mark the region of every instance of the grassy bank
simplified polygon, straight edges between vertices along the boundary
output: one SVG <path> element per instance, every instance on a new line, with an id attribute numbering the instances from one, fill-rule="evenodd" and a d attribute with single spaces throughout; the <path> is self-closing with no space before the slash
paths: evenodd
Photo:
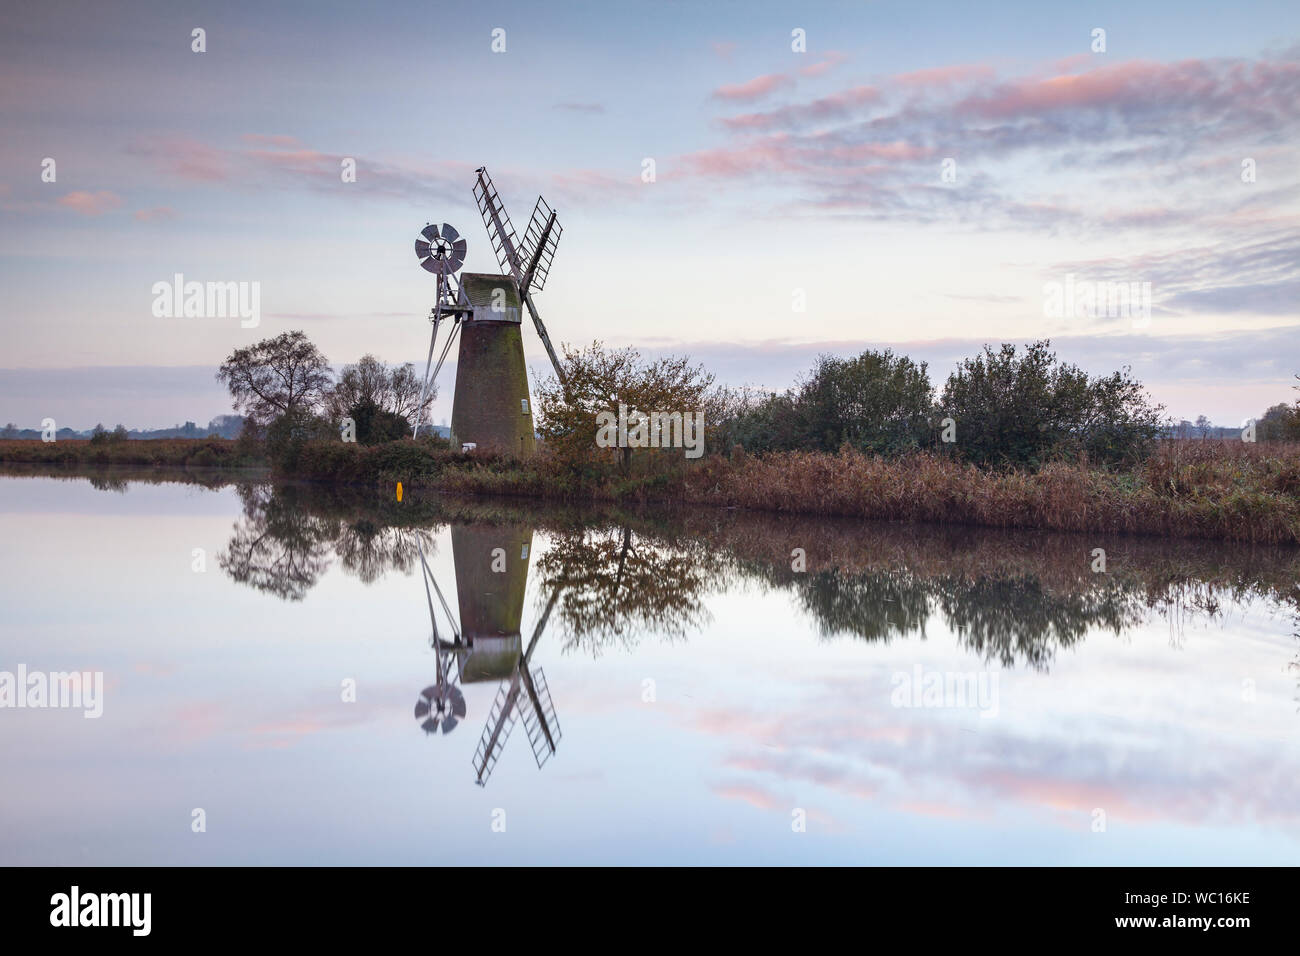
<path id="1" fill-rule="evenodd" d="M 690 466 L 624 477 L 612 470 L 578 472 L 546 454 L 528 461 L 427 449 L 406 441 L 368 448 L 330 443 L 305 449 L 293 473 L 298 477 L 426 486 L 457 493 L 524 496 L 564 500 L 659 501 L 817 515 L 947 523 L 990 527 L 1153 535 L 1291 544 L 1300 543 L 1300 445 L 1201 441 L 1162 443 L 1152 457 L 1135 469 L 1119 471 L 1057 462 L 1037 471 L 990 472 L 945 456 L 925 453 L 890 460 L 847 451 L 836 455 L 802 452 L 708 458 Z"/>
<path id="2" fill-rule="evenodd" d="M 1300 444 L 1199 441 L 1165 442 L 1141 465 L 1125 471 L 1056 462 L 1036 471 L 987 471 L 942 455 L 922 453 L 890 460 L 858 453 L 787 452 L 758 456 L 709 457 L 683 467 L 680 457 L 649 459 L 629 477 L 604 466 L 577 470 L 546 454 L 524 461 L 481 453 L 465 454 L 421 443 L 404 441 L 372 446 L 317 441 L 301 447 L 291 464 L 276 469 L 282 476 L 327 482 L 382 486 L 397 483 L 459 494 L 520 496 L 570 502 L 665 502 L 813 515 L 930 522 L 989 527 L 1213 539 L 1300 545 Z M 163 440 L 92 446 L 90 442 L 0 442 L 0 461 L 246 468 L 259 460 L 236 442 Z"/>
<path id="3" fill-rule="evenodd" d="M 267 463 L 263 450 L 255 444 L 219 439 L 196 440 L 190 439 L 168 439 L 101 441 L 62 439 L 54 443 L 37 440 L 0 440 L 0 462 L 11 464 L 100 465 L 189 467 L 198 468 L 238 468 L 265 467 Z"/>

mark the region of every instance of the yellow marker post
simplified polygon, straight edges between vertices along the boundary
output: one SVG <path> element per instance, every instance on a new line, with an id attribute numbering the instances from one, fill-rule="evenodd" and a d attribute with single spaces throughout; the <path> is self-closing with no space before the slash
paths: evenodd
<path id="1" fill-rule="evenodd" d="M 396 498 L 398 502 L 402 502 L 403 492 L 403 487 L 401 482 L 398 482 L 396 488 Z"/>

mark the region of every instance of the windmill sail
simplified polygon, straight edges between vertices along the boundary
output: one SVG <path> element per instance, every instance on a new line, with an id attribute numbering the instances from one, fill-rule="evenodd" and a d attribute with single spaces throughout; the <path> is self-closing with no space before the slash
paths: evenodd
<path id="1" fill-rule="evenodd" d="M 473 192 L 500 267 L 518 281 L 522 279 L 521 264 L 518 252 L 519 243 L 508 214 L 485 168 L 477 170 L 477 180 Z"/>
<path id="2" fill-rule="evenodd" d="M 519 676 L 518 671 L 509 683 L 503 682 L 499 689 L 490 712 L 473 759 L 477 783 L 483 785 L 492 772 L 517 719 L 517 704 L 521 691 Z"/>
<path id="3" fill-rule="evenodd" d="M 527 291 L 543 291 L 549 271 L 562 230 L 556 214 L 540 195 L 525 233 L 520 253 L 522 261 L 525 265 L 524 286 Z"/>
<path id="4" fill-rule="evenodd" d="M 542 767 L 555 751 L 561 733 L 543 670 L 539 668 L 533 673 L 526 669 L 520 670 L 527 693 L 520 698 L 521 715 L 538 768 Z"/>
<path id="5" fill-rule="evenodd" d="M 530 661 L 560 594 L 559 588 L 551 596 L 535 628 L 527 649 L 519 657 L 509 680 L 500 685 L 473 758 L 477 784 L 485 785 L 516 722 L 522 719 L 539 770 L 555 752 L 562 734 L 545 675 L 541 668 L 530 669 Z"/>
<path id="6" fill-rule="evenodd" d="M 529 283 L 534 280 L 529 266 L 539 267 L 545 262 L 541 276 L 543 282 L 549 270 L 560 231 L 553 212 L 539 197 L 539 204 L 534 211 L 534 220 L 538 220 L 542 209 L 546 209 L 547 221 L 545 228 L 535 234 L 530 259 L 525 261 L 521 253 L 521 246 L 504 206 L 484 166 L 477 170 L 474 195 L 501 268 L 514 278 L 519 287 L 520 294 L 533 320 L 535 328 L 547 352 L 561 386 L 567 391 L 567 381 L 542 319 L 532 298 Z M 534 224 L 530 219 L 530 231 Z"/>

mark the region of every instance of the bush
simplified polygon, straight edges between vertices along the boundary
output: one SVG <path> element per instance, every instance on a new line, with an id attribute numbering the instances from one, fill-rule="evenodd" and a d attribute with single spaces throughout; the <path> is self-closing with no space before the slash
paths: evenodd
<path id="1" fill-rule="evenodd" d="M 822 354 L 808 379 L 802 382 L 797 392 L 771 393 L 756 400 L 748 394 L 738 395 L 720 426 L 721 448 L 737 444 L 754 453 L 785 450 L 816 450 L 835 452 L 845 446 L 871 454 L 898 455 L 921 447 L 928 441 L 934 396 L 925 365 L 887 350 L 868 350 L 847 360 Z"/>
<path id="2" fill-rule="evenodd" d="M 385 409 L 371 401 L 363 401 L 355 404 L 346 410 L 347 416 L 352 418 L 355 424 L 355 436 L 358 443 L 365 445 L 375 445 L 404 439 L 412 432 L 412 425 L 404 416 Z"/>
<path id="3" fill-rule="evenodd" d="M 1028 345 L 1021 356 L 1013 345 L 1004 344 L 996 351 L 987 345 L 981 355 L 965 360 L 945 383 L 940 413 L 956 422 L 955 452 L 966 460 L 985 466 L 1040 468 L 1050 460 L 1087 460 L 1102 464 L 1131 464 L 1148 456 L 1161 429 L 1160 407 L 1150 405 L 1141 385 L 1129 377 L 1128 369 L 1093 379 L 1075 365 L 1059 363 L 1047 340 Z"/>
<path id="4" fill-rule="evenodd" d="M 267 428 L 265 442 L 267 455 L 274 469 L 286 472 L 292 472 L 298 469 L 300 455 L 307 443 L 317 441 L 338 440 L 335 432 L 328 422 L 306 410 L 294 410 L 281 415 Z"/>

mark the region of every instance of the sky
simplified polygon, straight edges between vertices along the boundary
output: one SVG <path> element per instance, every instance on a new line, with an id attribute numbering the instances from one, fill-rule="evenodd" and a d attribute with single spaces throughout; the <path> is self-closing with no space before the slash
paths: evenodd
<path id="1" fill-rule="evenodd" d="M 289 329 L 303 329 L 337 368 L 366 354 L 424 365 L 435 282 L 418 265 L 411 243 L 426 222 L 451 222 L 469 241 L 466 271 L 498 271 L 471 193 L 474 168 L 486 164 L 519 230 L 542 194 L 565 228 L 546 289 L 535 297 L 553 341 L 692 355 L 727 384 L 786 389 L 822 354 L 886 347 L 928 362 L 935 385 L 984 344 L 1050 338 L 1060 357 L 1101 375 L 1128 363 L 1169 415 L 1232 424 L 1293 399 L 1300 358 L 1300 10 L 1295 3 L 998 4 L 830 3 L 599 4 L 57 3 L 0 12 L 0 421 L 162 427 L 231 411 L 213 370 L 232 350 Z M 258 283 L 261 318 L 156 316 L 154 285 L 180 274 L 188 281 Z M 1059 314 L 1049 290 L 1107 283 L 1148 291 L 1149 312 L 1115 315 Z M 550 370 L 538 337 L 525 327 L 525 350 L 535 379 Z M 435 421 L 449 416 L 455 361 L 442 371 Z"/>

